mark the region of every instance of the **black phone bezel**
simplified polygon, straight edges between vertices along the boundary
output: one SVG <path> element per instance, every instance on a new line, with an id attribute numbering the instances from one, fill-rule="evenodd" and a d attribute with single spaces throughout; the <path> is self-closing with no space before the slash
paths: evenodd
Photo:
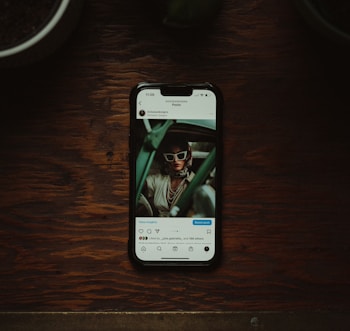
<path id="1" fill-rule="evenodd" d="M 193 267 L 196 269 L 202 267 L 206 269 L 216 267 L 219 263 L 221 259 L 222 249 L 221 233 L 222 211 L 222 165 L 223 151 L 222 147 L 223 139 L 222 121 L 223 111 L 223 97 L 220 89 L 215 85 L 211 83 L 198 83 L 194 84 L 182 83 L 154 83 L 142 82 L 133 87 L 130 93 L 129 101 L 130 105 L 130 119 L 129 142 L 129 167 L 130 171 L 129 190 L 129 230 L 128 251 L 130 260 L 138 267 L 144 268 L 155 267 L 159 267 L 163 269 L 165 267 L 183 267 L 187 269 Z M 135 251 L 135 231 L 134 198 L 136 190 L 135 185 L 136 163 L 136 142 L 133 133 L 133 128 L 135 127 L 136 115 L 136 102 L 138 93 L 145 89 L 160 89 L 162 94 L 174 96 L 177 95 L 191 95 L 193 89 L 211 90 L 216 95 L 216 118 L 217 128 L 216 132 L 217 146 L 216 165 L 217 163 L 216 174 L 216 211 L 215 234 L 215 254 L 213 258 L 207 261 L 145 261 L 138 258 Z"/>

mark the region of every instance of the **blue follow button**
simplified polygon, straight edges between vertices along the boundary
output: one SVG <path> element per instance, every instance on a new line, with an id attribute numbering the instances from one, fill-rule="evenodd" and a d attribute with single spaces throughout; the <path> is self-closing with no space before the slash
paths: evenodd
<path id="1" fill-rule="evenodd" d="M 209 226 L 207 225 L 212 225 L 212 220 L 202 220 L 194 219 L 193 221 L 193 225 L 204 225 Z"/>

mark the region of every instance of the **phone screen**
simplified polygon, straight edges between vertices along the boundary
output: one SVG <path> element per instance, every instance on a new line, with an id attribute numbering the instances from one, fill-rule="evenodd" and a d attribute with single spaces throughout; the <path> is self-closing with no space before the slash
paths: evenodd
<path id="1" fill-rule="evenodd" d="M 172 89 L 163 90 L 161 86 L 146 86 L 138 90 L 133 100 L 131 116 L 131 197 L 131 248 L 134 258 L 143 264 L 205 264 L 215 260 L 217 254 L 218 228 L 219 217 L 218 196 L 220 181 L 220 131 L 218 117 L 218 93 L 208 85 L 193 87 L 186 86 L 186 90 Z"/>

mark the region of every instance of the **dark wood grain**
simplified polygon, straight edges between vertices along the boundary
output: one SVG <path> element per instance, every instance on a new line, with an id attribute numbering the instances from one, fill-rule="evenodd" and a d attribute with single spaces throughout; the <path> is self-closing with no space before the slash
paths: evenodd
<path id="1" fill-rule="evenodd" d="M 349 76 L 348 51 L 329 44 L 313 33 L 300 17 L 290 1 L 266 0 L 225 1 L 223 9 L 212 25 L 201 31 L 169 31 L 156 22 L 143 1 L 86 1 L 79 26 L 64 48 L 44 62 L 25 68 L 1 72 L 0 173 L 0 311 L 232 311 L 271 310 L 275 311 L 350 310 L 350 173 L 348 113 L 350 107 L 346 81 Z M 225 98 L 224 126 L 223 249 L 221 266 L 209 272 L 175 270 L 143 272 L 132 267 L 127 256 L 129 171 L 128 167 L 129 91 L 139 81 L 175 81 L 196 82 L 211 81 L 221 88 Z"/>
<path id="2" fill-rule="evenodd" d="M 224 331 L 239 330 L 258 330 L 277 331 L 281 330 L 290 331 L 298 330 L 303 331 L 313 330 L 326 331 L 331 330 L 336 326 L 338 331 L 347 331 L 348 314 L 339 312 L 323 312 L 322 314 L 313 312 L 257 312 L 195 312 L 33 312 L 7 313 L 0 312 L 0 321 L 4 329 L 11 330 L 45 331 L 49 329 L 53 331 L 60 330 L 99 330 L 103 331 L 120 330 L 130 331 L 139 330 L 152 330 L 156 329 L 161 331 L 184 330 Z"/>

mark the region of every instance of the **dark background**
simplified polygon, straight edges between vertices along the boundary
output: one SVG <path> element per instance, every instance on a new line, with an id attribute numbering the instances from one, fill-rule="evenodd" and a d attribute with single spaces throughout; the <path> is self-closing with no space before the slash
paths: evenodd
<path id="1" fill-rule="evenodd" d="M 44 61 L 25 68 L 0 72 L 0 103 L 0 311 L 221 311 L 269 311 L 350 310 L 350 250 L 349 246 L 350 220 L 349 96 L 349 52 L 325 40 L 309 28 L 290 1 L 268 0 L 226 0 L 216 21 L 199 32 L 169 31 L 151 16 L 152 3 L 139 1 L 99 1 L 87 0 L 78 27 L 63 48 Z M 213 271 L 173 270 L 139 271 L 132 266 L 127 256 L 129 184 L 128 149 L 129 117 L 129 91 L 140 81 L 166 82 L 171 81 L 198 82 L 209 81 L 220 86 L 225 99 L 224 122 L 224 157 L 222 243 L 222 264 Z"/>

